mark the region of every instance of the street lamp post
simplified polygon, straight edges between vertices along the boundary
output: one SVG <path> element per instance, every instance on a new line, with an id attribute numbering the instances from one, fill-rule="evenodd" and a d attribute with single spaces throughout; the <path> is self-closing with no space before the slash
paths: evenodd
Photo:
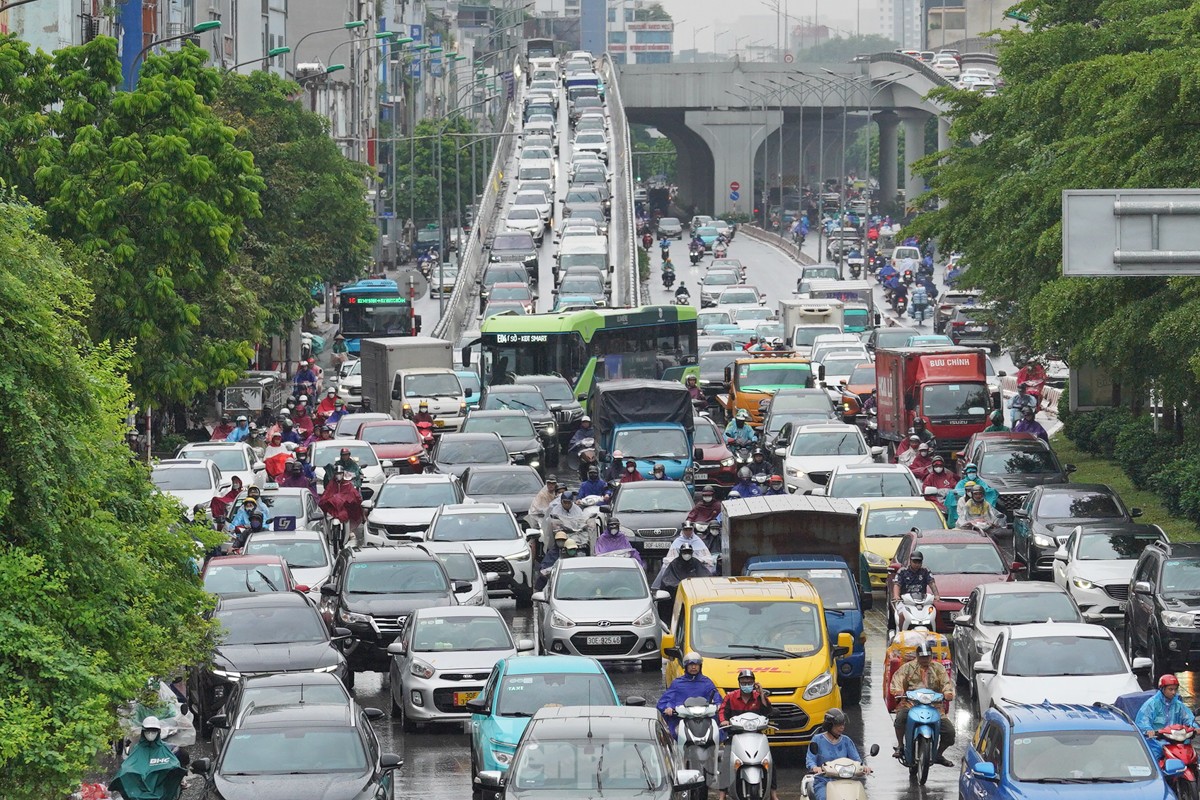
<path id="1" fill-rule="evenodd" d="M 207 20 L 197 24 L 188 32 L 151 41 L 138 52 L 130 67 L 130 71 L 127 77 L 126 86 L 127 90 L 132 91 L 135 76 L 138 72 L 138 65 L 149 50 L 163 44 L 188 38 L 202 33 L 221 28 L 221 20 Z"/>
<path id="2" fill-rule="evenodd" d="M 365 27 L 366 22 L 361 20 L 355 20 L 333 28 L 312 31 L 302 36 L 293 49 L 292 71 L 295 72 L 298 61 L 299 50 L 304 41 L 311 36 L 326 33 L 330 33 L 345 30 L 354 30 L 360 28 Z"/>
<path id="3" fill-rule="evenodd" d="M 285 55 L 291 51 L 290 47 L 284 46 L 271 49 L 265 56 L 237 63 L 223 70 L 223 74 L 227 74 L 234 71 L 240 67 L 259 62 L 265 62 L 280 55 Z"/>
<path id="4" fill-rule="evenodd" d="M 712 26 L 710 25 L 706 25 L 698 28 L 693 28 L 693 62 L 698 61 L 698 55 L 697 34 L 702 31 L 706 30 Z"/>

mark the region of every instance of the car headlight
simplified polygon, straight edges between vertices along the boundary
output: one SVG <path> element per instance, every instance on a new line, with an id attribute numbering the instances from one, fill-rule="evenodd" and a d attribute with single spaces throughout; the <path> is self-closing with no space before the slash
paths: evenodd
<path id="1" fill-rule="evenodd" d="M 343 622 L 366 624 L 370 624 L 372 618 L 368 615 L 341 610 L 338 613 L 339 620 Z"/>
<path id="2" fill-rule="evenodd" d="M 556 432 L 556 427 L 554 424 L 550 424 L 547 428 L 547 433 L 553 436 Z"/>
<path id="3" fill-rule="evenodd" d="M 1095 583 L 1082 577 L 1073 577 L 1072 580 L 1073 585 L 1078 588 L 1087 590 L 1095 588 Z"/>
<path id="4" fill-rule="evenodd" d="M 485 601 L 485 596 L 482 592 L 479 594 L 474 596 L 466 605 L 476 606 L 480 606 L 484 605 Z"/>
<path id="5" fill-rule="evenodd" d="M 888 563 L 887 559 L 876 553 L 869 551 L 865 551 L 865 557 L 869 566 L 880 567 L 886 567 Z"/>
<path id="6" fill-rule="evenodd" d="M 732 467 L 736 462 L 734 457 L 730 457 L 725 459 L 721 460 L 720 465 L 723 467 Z"/>
<path id="7" fill-rule="evenodd" d="M 225 669 L 213 668 L 211 673 L 215 676 L 227 679 L 233 681 L 237 681 L 241 679 L 241 673 L 235 670 L 229 669 Z"/>
<path id="8" fill-rule="evenodd" d="M 1194 627 L 1194 615 L 1190 612 L 1177 612 L 1165 610 L 1161 612 L 1161 618 L 1164 625 L 1168 627 L 1185 628 L 1189 628 Z"/>
<path id="9" fill-rule="evenodd" d="M 657 624 L 657 617 L 653 608 L 650 608 L 642 615 L 635 620 L 633 624 L 636 627 L 648 627 Z"/>
<path id="10" fill-rule="evenodd" d="M 568 618 L 556 611 L 552 613 L 550 623 L 552 627 L 563 628 L 570 628 L 575 626 L 574 622 Z"/>
<path id="11" fill-rule="evenodd" d="M 797 469 L 793 468 L 785 468 L 786 475 L 790 477 L 797 478 L 801 476 L 801 471 Z"/>
<path id="12" fill-rule="evenodd" d="M 337 671 L 339 667 L 337 663 L 332 665 L 313 669 L 312 672 L 317 673 L 332 673 Z"/>
<path id="13" fill-rule="evenodd" d="M 832 692 L 834 684 L 832 673 L 826 672 L 809 683 L 802 694 L 804 700 L 811 700 L 826 696 Z"/>
<path id="14" fill-rule="evenodd" d="M 435 673 L 435 669 L 429 664 L 419 659 L 414 659 L 410 667 L 410 671 L 414 676 L 425 679 L 431 678 Z"/>
<path id="15" fill-rule="evenodd" d="M 1037 547 L 1046 548 L 1053 547 L 1056 543 L 1053 537 L 1039 533 L 1034 533 L 1032 538 L 1034 543 Z"/>
<path id="16" fill-rule="evenodd" d="M 505 557 L 511 562 L 520 563 L 531 561 L 531 554 L 528 548 Z"/>
<path id="17" fill-rule="evenodd" d="M 513 758 L 513 754 L 499 751 L 493 751 L 493 756 L 497 763 L 506 766 L 510 766 Z M 504 742 L 502 746 L 514 747 L 515 749 L 515 745 L 510 745 Z M 492 740 L 497 746 L 501 746 L 500 744 Z"/>

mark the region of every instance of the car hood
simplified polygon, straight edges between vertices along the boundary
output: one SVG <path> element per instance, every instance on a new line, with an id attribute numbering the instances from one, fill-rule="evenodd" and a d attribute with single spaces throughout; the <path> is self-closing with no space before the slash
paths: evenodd
<path id="1" fill-rule="evenodd" d="M 1063 473 L 1041 473 L 1037 474 L 1010 474 L 996 475 L 988 474 L 982 476 L 986 482 L 999 491 L 1010 490 L 1028 490 L 1043 485 L 1049 485 L 1067 483 L 1067 476 Z"/>
<path id="2" fill-rule="evenodd" d="M 1200 597 L 1194 596 L 1181 596 L 1177 597 L 1163 597 L 1162 601 L 1165 609 L 1178 611 L 1189 610 L 1195 611 L 1200 609 Z"/>
<path id="3" fill-rule="evenodd" d="M 437 507 L 419 507 L 417 508 L 377 508 L 372 510 L 367 518 L 369 523 L 384 525 L 384 524 L 405 525 L 428 525 L 437 511 Z"/>
<path id="4" fill-rule="evenodd" d="M 245 673 L 296 672 L 316 669 L 333 665 L 342 660 L 342 656 L 327 641 L 275 644 L 222 645 L 214 652 L 214 664 Z"/>
<path id="5" fill-rule="evenodd" d="M 1121 584 L 1129 584 L 1137 562 L 1137 560 L 1113 560 L 1077 561 L 1072 564 L 1072 571 L 1074 575 L 1100 585 Z M 1196 600 L 1200 604 L 1200 597 Z"/>
<path id="6" fill-rule="evenodd" d="M 471 673 L 475 673 L 480 681 L 486 680 L 496 662 L 500 659 L 514 657 L 516 653 L 515 647 L 495 650 L 432 652 L 413 652 L 413 656 L 429 664 L 438 670 Z"/>
<path id="7" fill-rule="evenodd" d="M 344 593 L 345 607 L 348 611 L 376 616 L 405 616 L 419 609 L 425 608 L 449 606 L 455 603 L 444 594 L 420 593 L 388 595 L 361 595 Z"/>
<path id="8" fill-rule="evenodd" d="M 328 579 L 332 571 L 329 566 L 305 568 L 290 567 L 290 570 L 297 585 L 305 585 L 311 588 L 323 585 Z"/>
<path id="9" fill-rule="evenodd" d="M 1032 527 L 1033 531 L 1047 534 L 1055 537 L 1059 544 L 1065 542 L 1066 538 L 1075 527 L 1092 523 L 1105 523 L 1114 521 L 1113 518 L 1052 518 L 1041 520 L 1036 520 Z"/>
<path id="10" fill-rule="evenodd" d="M 997 676 L 992 678 L 992 697 L 1001 697 L 1019 703 L 1039 704 L 1048 699 L 1055 703 L 1090 705 L 1096 702 L 1112 703 L 1121 695 L 1141 691 L 1138 681 L 1132 674 L 1122 674 L 1079 677 L 1081 676 L 1031 677 Z"/>
<path id="11" fill-rule="evenodd" d="M 204 504 L 206 507 L 214 497 L 214 492 L 208 488 L 204 490 L 159 490 L 164 494 L 178 500 L 188 512 L 190 517 L 191 510 L 197 505 Z"/>
<path id="12" fill-rule="evenodd" d="M 984 584 L 1007 582 L 1010 576 L 1006 573 L 1002 574 L 948 574 L 940 573 L 935 576 L 938 593 L 944 599 L 957 598 L 967 598 L 975 588 Z"/>
<path id="13" fill-rule="evenodd" d="M 688 512 L 617 512 L 613 515 L 620 519 L 623 527 L 632 530 L 647 528 L 670 528 L 679 529 L 686 518 Z"/>
<path id="14" fill-rule="evenodd" d="M 785 460 L 785 467 L 805 472 L 813 472 L 832 471 L 835 466 L 842 465 L 865 464 L 873 462 L 873 457 L 869 454 L 847 456 L 843 455 L 827 456 L 788 456 Z"/>
<path id="15" fill-rule="evenodd" d="M 230 776 L 214 775 L 214 784 L 224 800 L 293 800 L 299 796 L 310 800 L 355 800 L 376 795 L 366 793 L 370 784 L 370 773 L 353 775 L 320 773 L 294 775 Z"/>
<path id="16" fill-rule="evenodd" d="M 527 514 L 535 495 L 495 495 L 482 494 L 478 495 L 472 495 L 473 499 L 479 503 L 505 503 L 515 515 Z"/>
<path id="17" fill-rule="evenodd" d="M 411 444 L 385 444 L 371 445 L 380 460 L 403 459 L 415 455 L 420 455 L 424 449 L 422 445 L 418 443 Z"/>
<path id="18" fill-rule="evenodd" d="M 600 622 L 627 625 L 645 613 L 651 606 L 651 599 L 647 598 L 613 600 L 570 600 L 552 599 L 553 609 L 572 620 L 578 625 L 592 625 Z"/>
<path id="19" fill-rule="evenodd" d="M 881 556 L 890 563 L 894 557 L 902 537 L 864 537 L 862 541 L 864 549 L 870 552 Z"/>
<path id="20" fill-rule="evenodd" d="M 529 547 L 523 537 L 518 539 L 466 541 L 460 542 L 470 548 L 471 552 L 478 557 L 512 557 L 529 554 Z"/>
<path id="21" fill-rule="evenodd" d="M 507 450 L 510 454 L 514 454 L 535 452 L 539 450 L 541 446 L 540 438 L 536 436 L 530 437 L 502 437 L 502 440 Z"/>

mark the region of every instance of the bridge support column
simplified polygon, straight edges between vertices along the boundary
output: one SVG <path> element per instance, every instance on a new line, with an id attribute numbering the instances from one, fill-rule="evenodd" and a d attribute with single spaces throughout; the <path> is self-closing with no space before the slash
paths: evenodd
<path id="1" fill-rule="evenodd" d="M 952 143 L 950 139 L 950 120 L 944 116 L 939 116 L 937 121 L 938 125 L 938 148 L 940 152 L 946 151 L 950 148 Z M 948 203 L 947 199 L 943 197 L 939 197 L 939 208 L 945 207 Z"/>
<path id="2" fill-rule="evenodd" d="M 897 166 L 898 148 L 898 127 L 900 119 L 896 112 L 886 111 L 874 115 L 879 127 L 879 168 L 880 202 L 888 205 L 895 201 L 898 189 L 898 170 Z"/>
<path id="3" fill-rule="evenodd" d="M 751 213 L 757 198 L 753 197 L 755 171 L 754 164 L 758 148 L 770 134 L 782 125 L 782 115 L 778 109 L 758 110 L 686 111 L 684 119 L 685 125 L 703 139 L 712 153 L 714 170 L 713 214 L 721 214 L 726 212 Z M 740 183 L 739 200 L 733 201 L 729 196 L 731 182 Z"/>
<path id="4" fill-rule="evenodd" d="M 922 113 L 913 113 L 903 117 L 905 132 L 905 153 L 906 179 L 905 202 L 906 210 L 916 208 L 916 199 L 924 192 L 924 180 L 918 175 L 913 172 L 913 164 L 925 155 L 925 125 L 929 115 Z"/>

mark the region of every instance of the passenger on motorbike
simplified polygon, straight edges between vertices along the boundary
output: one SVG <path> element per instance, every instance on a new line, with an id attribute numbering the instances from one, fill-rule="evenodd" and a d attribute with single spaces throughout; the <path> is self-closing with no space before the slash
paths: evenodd
<path id="1" fill-rule="evenodd" d="M 896 456 L 898 464 L 908 467 L 915 461 L 919 453 L 919 448 L 922 444 L 920 436 L 911 430 L 906 439 L 902 441 L 898 447 Z"/>
<path id="2" fill-rule="evenodd" d="M 698 248 L 702 250 L 705 248 L 703 240 L 699 235 L 694 235 L 689 243 L 689 250 Z"/>
<path id="3" fill-rule="evenodd" d="M 766 461 L 766 452 L 760 447 L 756 447 L 752 453 L 752 458 L 748 466 L 753 476 L 764 475 L 769 476 L 773 473 L 772 465 Z"/>
<path id="4" fill-rule="evenodd" d="M 918 481 L 923 481 L 932 466 L 932 449 L 928 443 L 923 442 L 917 446 L 916 456 L 908 465 L 909 469 Z"/>
<path id="5" fill-rule="evenodd" d="M 330 517 L 343 523 L 347 535 L 353 535 L 355 547 L 362 548 L 365 544 L 364 514 L 361 495 L 353 480 L 354 474 L 344 466 L 337 466 L 340 462 L 334 462 L 333 480 L 326 485 L 319 501 L 319 507 Z"/>
<path id="6" fill-rule="evenodd" d="M 899 603 L 902 596 L 908 594 L 921 594 L 930 596 L 930 602 L 937 602 L 939 595 L 934 578 L 928 569 L 923 566 L 924 556 L 919 550 L 915 550 L 910 556 L 908 566 L 895 572 L 891 588 L 890 605 L 888 619 L 888 632 L 896 630 L 895 607 Z"/>
<path id="7" fill-rule="evenodd" d="M 716 559 L 702 539 L 696 535 L 694 522 L 685 521 L 682 526 L 680 532 L 673 541 L 663 560 L 664 565 L 674 560 L 681 555 L 684 548 L 690 548 L 693 557 L 711 572 L 716 568 Z"/>
<path id="8" fill-rule="evenodd" d="M 645 564 L 641 555 L 629 540 L 617 517 L 610 517 L 597 538 L 593 555 L 599 556 L 606 555 L 634 558 L 644 569 Z"/>
<path id="9" fill-rule="evenodd" d="M 778 475 L 771 475 L 768 482 L 768 488 L 762 494 L 762 496 L 782 496 L 787 494 L 786 488 L 782 477 Z"/>
<path id="10" fill-rule="evenodd" d="M 742 713 L 755 713 L 769 717 L 773 711 L 772 705 L 756 680 L 752 670 L 746 668 L 739 670 L 738 677 L 739 690 L 727 692 L 718 712 L 718 721 L 723 727 L 729 725 L 731 719 Z M 731 764 L 731 737 L 724 742 L 720 759 L 720 800 L 726 800 L 728 790 L 732 775 Z M 771 780 L 771 800 L 778 800 L 777 787 L 777 770 L 773 764 L 770 770 Z"/>
<path id="11" fill-rule="evenodd" d="M 751 334 L 748 339 L 747 343 L 743 346 L 743 350 L 748 352 L 754 350 L 757 346 L 759 342 L 759 337 L 755 334 Z"/>
<path id="12" fill-rule="evenodd" d="M 303 472 L 300 462 L 293 460 L 286 463 L 284 474 L 278 482 L 280 487 L 289 488 L 306 488 L 313 492 L 314 484 Z"/>
<path id="13" fill-rule="evenodd" d="M 913 287 L 910 302 L 909 314 L 914 318 L 920 317 L 923 320 L 927 315 L 927 311 L 930 300 L 928 291 L 924 286 L 919 283 Z"/>
<path id="14" fill-rule="evenodd" d="M 999 512 L 986 500 L 983 487 L 976 483 L 967 483 L 967 493 L 958 501 L 956 519 L 958 524 L 973 522 L 981 522 L 990 526 L 1004 525 L 1005 517 Z"/>
<path id="15" fill-rule="evenodd" d="M 1017 425 L 1023 416 L 1025 409 L 1037 410 L 1037 399 L 1027 393 L 1027 384 L 1022 382 L 1018 384 L 1018 388 L 1016 392 L 1009 402 L 1010 416 L 1010 422 L 1015 431 Z"/>
<path id="16" fill-rule="evenodd" d="M 245 527 L 240 528 L 235 531 L 232 545 L 234 549 L 240 550 L 244 547 L 247 539 L 252 533 L 262 532 L 266 530 L 264 514 L 262 510 L 255 509 L 248 516 L 248 523 Z"/>
<path id="17" fill-rule="evenodd" d="M 1039 387 L 1044 384 L 1047 378 L 1047 373 L 1043 364 L 1037 358 L 1030 358 L 1018 371 L 1016 376 L 1019 383 L 1033 384 Z"/>
<path id="18" fill-rule="evenodd" d="M 248 418 L 244 415 L 239 415 L 236 419 L 236 424 L 234 428 L 226 437 L 226 441 L 233 442 L 240 442 L 250 438 L 251 434 Z"/>
<path id="19" fill-rule="evenodd" d="M 297 371 L 293 377 L 293 396 L 306 395 L 311 392 L 315 391 L 317 380 L 317 375 L 311 364 L 307 362 L 301 362 Z"/>
<path id="20" fill-rule="evenodd" d="M 253 497 L 247 497 L 242 501 L 241 506 L 227 525 L 227 530 L 233 532 L 239 528 L 249 528 L 251 521 L 251 513 L 262 513 L 264 524 L 270 521 L 271 517 L 270 510 L 257 499 Z"/>
<path id="21" fill-rule="evenodd" d="M 929 443 L 933 448 L 935 445 L 934 434 L 928 430 L 926 421 L 924 417 L 918 416 L 913 418 L 912 426 L 909 431 L 910 434 L 915 433 L 919 436 L 922 442 Z"/>
<path id="22" fill-rule="evenodd" d="M 718 518 L 722 512 L 722 506 L 720 501 L 716 500 L 715 493 L 712 488 L 703 488 L 699 494 L 699 498 L 688 514 L 685 522 L 712 522 Z"/>
<path id="23" fill-rule="evenodd" d="M 954 687 L 943 665 L 933 659 L 932 645 L 926 638 L 917 647 L 916 658 L 904 664 L 892 677 L 890 691 L 898 701 L 894 721 L 897 744 L 895 755 L 899 756 L 903 752 L 904 738 L 909 711 L 912 705 L 906 696 L 909 691 L 924 688 L 940 693 L 948 702 L 954 698 Z M 953 763 L 944 757 L 944 752 L 955 742 L 955 729 L 945 714 L 941 716 L 939 746 L 934 761 L 939 765 L 952 767 Z"/>
<path id="24" fill-rule="evenodd" d="M 548 577 L 555 563 L 560 559 L 564 547 L 569 538 L 565 530 L 560 527 L 553 532 L 553 545 L 547 548 L 543 557 L 538 566 L 538 575 L 535 582 L 535 588 L 538 592 L 543 589 L 548 581 Z"/>
<path id="25" fill-rule="evenodd" d="M 660 481 L 669 480 L 666 474 L 664 465 L 660 463 L 655 463 L 652 468 L 652 472 L 649 480 Z"/>
<path id="26" fill-rule="evenodd" d="M 336 474 L 339 469 L 343 470 L 350 474 L 355 487 L 361 487 L 362 479 L 362 472 L 356 460 L 352 457 L 351 452 L 348 448 L 342 447 L 338 459 L 326 466 L 322 480 L 323 486 L 327 486 L 336 478 Z"/>
<path id="27" fill-rule="evenodd" d="M 1022 419 L 1015 424 L 1012 430 L 1015 433 L 1028 433 L 1036 436 L 1048 444 L 1048 433 L 1044 427 L 1035 419 L 1035 409 L 1027 407 L 1022 410 Z"/>
<path id="28" fill-rule="evenodd" d="M 826 784 L 829 779 L 824 776 L 822 767 L 828 762 L 844 758 L 861 763 L 862 758 L 855 744 L 845 733 L 847 718 L 844 712 L 839 708 L 832 708 L 825 713 L 823 723 L 823 731 L 813 737 L 807 750 L 806 767 L 817 776 L 813 779 L 813 792 L 816 800 L 826 800 Z M 870 774 L 872 770 L 864 765 L 863 774 Z"/>
<path id="29" fill-rule="evenodd" d="M 592 425 L 592 421 L 590 416 L 584 415 L 580 420 L 579 428 L 576 430 L 568 444 L 568 451 L 575 450 L 584 439 L 595 439 L 595 432 Z"/>
<path id="30" fill-rule="evenodd" d="M 724 433 L 727 444 L 734 446 L 753 444 L 756 440 L 756 432 L 749 422 L 749 413 L 744 409 L 740 409 L 734 419 L 727 424 Z"/>
<path id="31" fill-rule="evenodd" d="M 1011 429 L 1003 424 L 1004 420 L 1003 410 L 997 409 L 990 413 L 989 421 L 992 423 L 982 431 L 985 433 L 994 432 L 1010 432 Z"/>
<path id="32" fill-rule="evenodd" d="M 587 479 L 581 483 L 578 492 L 580 499 L 595 496 L 603 497 L 607 495 L 609 491 L 608 484 L 600 479 L 599 468 L 593 465 L 588 468 L 587 475 Z"/>
<path id="33" fill-rule="evenodd" d="M 210 441 L 225 441 L 229 435 L 233 432 L 234 428 L 233 422 L 228 415 L 223 414 L 218 425 L 214 426 L 213 430 L 210 436 Z"/>
<path id="34" fill-rule="evenodd" d="M 673 738 L 678 722 L 673 709 L 691 698 L 698 697 L 706 700 L 710 703 L 718 705 L 722 702 L 721 696 L 713 681 L 702 673 L 703 659 L 698 653 L 691 651 L 684 656 L 682 662 L 684 673 L 672 681 L 658 701 L 657 708 L 663 716 Z"/>
<path id="35" fill-rule="evenodd" d="M 1178 724 L 1194 727 L 1196 723 L 1194 714 L 1178 695 L 1180 686 L 1178 678 L 1172 674 L 1164 674 L 1158 680 L 1158 691 L 1146 701 L 1136 715 L 1135 724 L 1147 738 L 1147 742 L 1156 761 L 1161 760 L 1163 755 L 1163 744 L 1151 734 L 1170 725 Z"/>
<path id="36" fill-rule="evenodd" d="M 685 380 L 685 384 L 690 400 L 695 404 L 704 403 L 706 406 L 707 400 L 703 392 L 698 385 L 698 378 L 694 375 L 688 375 Z"/>
<path id="37" fill-rule="evenodd" d="M 297 407 L 296 411 L 292 418 L 297 436 L 297 444 L 310 436 L 314 428 L 314 419 L 309 413 L 306 403 L 300 403 Z"/>
<path id="38" fill-rule="evenodd" d="M 922 483 L 922 488 L 934 488 L 938 490 L 939 494 L 928 498 L 944 512 L 945 508 L 944 503 L 945 493 L 953 488 L 958 480 L 958 476 L 945 466 L 944 459 L 940 456 L 935 456 L 931 459 L 932 464 Z"/>
<path id="39" fill-rule="evenodd" d="M 626 459 L 624 470 L 618 480 L 621 483 L 639 482 L 645 480 L 644 476 L 637 470 L 637 462 L 633 459 Z"/>
<path id="40" fill-rule="evenodd" d="M 748 466 L 742 466 L 738 471 L 738 483 L 734 485 L 733 490 L 738 492 L 741 498 L 759 497 L 761 493 L 758 486 L 754 481 L 753 474 Z"/>

